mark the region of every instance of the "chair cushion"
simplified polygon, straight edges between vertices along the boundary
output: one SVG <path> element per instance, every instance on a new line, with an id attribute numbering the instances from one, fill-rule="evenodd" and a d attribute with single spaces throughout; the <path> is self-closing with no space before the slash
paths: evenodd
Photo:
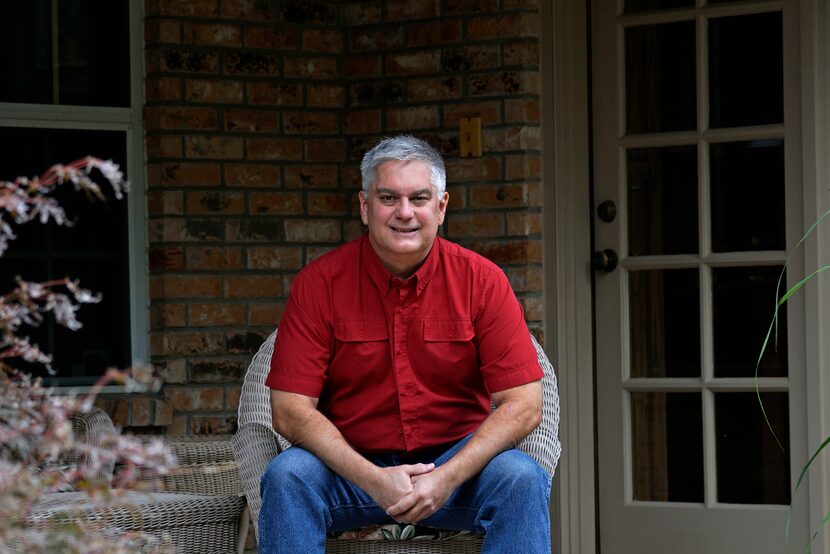
<path id="1" fill-rule="evenodd" d="M 482 536 L 465 531 L 453 531 L 418 525 L 404 524 L 390 524 L 386 525 L 374 526 L 332 534 L 331 538 L 346 540 L 357 540 L 361 541 L 384 540 L 398 541 L 415 540 L 481 540 Z"/>

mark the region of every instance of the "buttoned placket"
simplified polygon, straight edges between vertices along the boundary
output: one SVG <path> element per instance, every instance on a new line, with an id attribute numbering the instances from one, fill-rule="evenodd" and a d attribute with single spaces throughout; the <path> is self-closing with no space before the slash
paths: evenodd
<path id="1" fill-rule="evenodd" d="M 417 298 L 414 280 L 403 282 L 393 280 L 393 287 L 397 293 L 392 312 L 393 362 L 397 386 L 398 401 L 403 431 L 404 443 L 407 451 L 415 449 L 423 443 L 423 439 L 420 428 L 421 407 L 418 400 L 419 393 L 410 358 L 408 336 L 414 315 L 417 310 Z"/>

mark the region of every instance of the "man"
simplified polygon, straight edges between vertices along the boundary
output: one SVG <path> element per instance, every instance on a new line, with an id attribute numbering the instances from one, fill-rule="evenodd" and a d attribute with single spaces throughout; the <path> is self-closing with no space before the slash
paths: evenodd
<path id="1" fill-rule="evenodd" d="M 541 422 L 541 370 L 519 305 L 501 269 L 484 258 L 436 236 L 448 203 L 444 163 L 439 154 L 425 142 L 406 135 L 383 140 L 363 157 L 360 211 L 369 232 L 309 264 L 294 280 L 280 327 L 267 383 L 270 388 L 274 428 L 295 445 L 275 458 L 261 479 L 263 504 L 259 524 L 260 552 L 323 552 L 326 533 L 397 521 L 486 534 L 482 552 L 549 552 L 549 475 L 526 455 L 512 448 Z"/>

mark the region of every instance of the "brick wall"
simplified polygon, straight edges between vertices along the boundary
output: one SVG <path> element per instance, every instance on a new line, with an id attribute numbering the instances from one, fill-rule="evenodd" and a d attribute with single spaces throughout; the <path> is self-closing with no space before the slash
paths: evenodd
<path id="1" fill-rule="evenodd" d="M 532 0 L 400 0 L 345 2 L 314 0 L 147 0 L 145 6 L 146 117 L 148 172 L 148 231 L 150 276 L 151 356 L 166 382 L 162 393 L 153 397 L 101 400 L 120 425 L 161 429 L 169 433 L 213 434 L 233 431 L 241 380 L 250 357 L 278 321 L 294 274 L 309 261 L 362 232 L 357 205 L 360 157 L 379 137 L 404 131 L 428 139 L 446 157 L 451 201 L 444 234 L 502 264 L 522 303 L 532 331 L 542 337 L 541 206 L 539 107 L 539 3 Z M 465 116 L 482 117 L 484 156 L 473 160 L 458 158 L 458 119 Z"/>

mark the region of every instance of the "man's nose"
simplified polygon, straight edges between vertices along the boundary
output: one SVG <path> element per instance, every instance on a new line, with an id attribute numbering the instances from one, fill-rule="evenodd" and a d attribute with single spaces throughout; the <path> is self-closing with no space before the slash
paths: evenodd
<path id="1" fill-rule="evenodd" d="M 402 197 L 399 202 L 397 208 L 397 217 L 401 219 L 407 219 L 412 217 L 413 213 L 412 206 L 409 201 L 407 197 Z"/>

